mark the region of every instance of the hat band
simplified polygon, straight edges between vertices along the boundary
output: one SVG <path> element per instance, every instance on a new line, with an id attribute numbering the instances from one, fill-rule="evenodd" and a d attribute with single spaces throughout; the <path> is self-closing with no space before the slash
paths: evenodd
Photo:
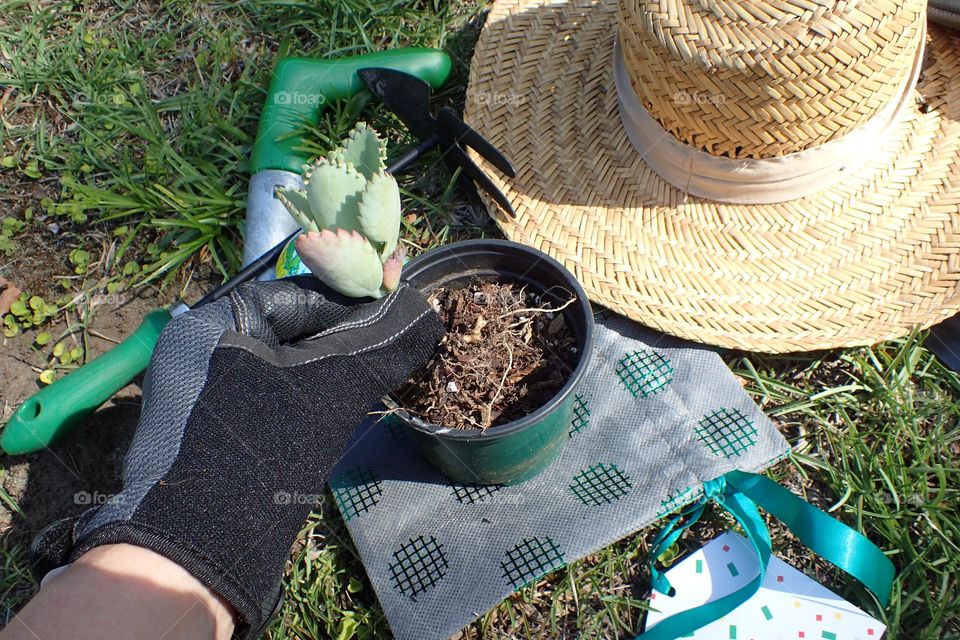
<path id="1" fill-rule="evenodd" d="M 897 97 L 865 123 L 841 137 L 808 149 L 778 157 L 763 159 L 738 159 L 714 156 L 680 141 L 658 123 L 645 108 L 630 82 L 618 38 L 614 48 L 615 77 L 621 121 L 632 143 L 648 166 L 672 185 L 693 195 L 721 202 L 740 204 L 768 204 L 800 198 L 828 188 L 875 156 L 893 131 L 905 106 L 911 103 L 922 65 L 925 36 L 925 25 L 916 56 L 910 73 Z"/>

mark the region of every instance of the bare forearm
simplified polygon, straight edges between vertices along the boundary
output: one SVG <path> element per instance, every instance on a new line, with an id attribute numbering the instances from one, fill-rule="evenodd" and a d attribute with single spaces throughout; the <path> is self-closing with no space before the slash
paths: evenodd
<path id="1" fill-rule="evenodd" d="M 179 565 L 152 551 L 131 545 L 118 544 L 97 547 L 66 568 L 61 574 L 51 577 L 36 596 L 0 633 L 0 640 L 58 640 L 64 638 L 79 640 L 162 638 L 166 640 L 229 640 L 233 630 L 232 613 L 227 605 Z"/>

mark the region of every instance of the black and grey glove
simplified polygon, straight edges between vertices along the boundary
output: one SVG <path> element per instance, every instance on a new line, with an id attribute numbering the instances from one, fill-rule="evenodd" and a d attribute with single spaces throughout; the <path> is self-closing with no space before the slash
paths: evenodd
<path id="1" fill-rule="evenodd" d="M 312 505 L 289 497 L 320 494 L 325 479 L 346 448 L 352 432 L 381 396 L 402 384 L 412 370 L 426 363 L 443 334 L 442 324 L 425 299 L 413 288 L 403 287 L 380 301 L 354 306 L 339 303 L 292 280 L 245 284 L 229 297 L 174 318 L 160 336 L 145 379 L 143 412 L 125 462 L 123 490 L 104 505 L 50 526 L 36 539 L 33 550 L 41 573 L 68 562 L 100 544 L 129 543 L 149 548 L 177 562 L 233 606 L 239 617 L 238 636 L 257 637 L 279 604 L 280 580 L 289 549 Z"/>

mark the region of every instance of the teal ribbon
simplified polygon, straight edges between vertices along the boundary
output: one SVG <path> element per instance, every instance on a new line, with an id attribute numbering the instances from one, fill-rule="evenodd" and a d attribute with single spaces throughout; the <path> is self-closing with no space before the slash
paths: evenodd
<path id="1" fill-rule="evenodd" d="M 664 574 L 657 567 L 656 560 L 672 547 L 685 531 L 699 520 L 710 500 L 723 495 L 726 490 L 726 478 L 722 476 L 704 483 L 704 495 L 702 499 L 687 506 L 676 515 L 670 518 L 651 543 L 651 549 L 648 555 L 652 587 L 662 593 L 673 596 L 675 591 Z M 681 521 L 685 522 L 682 526 L 678 526 Z"/>
<path id="2" fill-rule="evenodd" d="M 771 553 L 771 544 L 767 528 L 757 509 L 758 505 L 785 524 L 811 550 L 857 579 L 876 596 L 882 607 L 887 605 L 895 573 L 893 564 L 873 543 L 856 531 L 831 517 L 764 476 L 740 471 L 734 471 L 704 484 L 704 497 L 672 517 L 654 539 L 649 557 L 652 587 L 663 594 L 673 595 L 674 591 L 667 578 L 655 565 L 657 559 L 679 539 L 683 532 L 699 520 L 709 502 L 714 501 L 730 513 L 740 524 L 757 557 L 760 569 L 756 577 L 738 590 L 711 602 L 671 616 L 639 636 L 634 640 L 671 640 L 691 634 L 698 629 L 729 614 L 755 594 L 762 584 Z"/>

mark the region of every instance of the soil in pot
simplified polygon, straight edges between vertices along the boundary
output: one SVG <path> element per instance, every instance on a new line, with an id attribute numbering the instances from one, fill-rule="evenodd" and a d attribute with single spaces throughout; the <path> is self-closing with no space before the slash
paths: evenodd
<path id="1" fill-rule="evenodd" d="M 432 360 L 394 395 L 405 410 L 427 422 L 456 429 L 484 429 L 506 423 L 529 414 L 547 402 L 563 387 L 579 360 L 575 335 L 565 323 L 561 310 L 573 302 L 573 298 L 557 303 L 516 283 L 477 280 L 462 288 L 436 288 L 428 298 L 443 320 L 448 332 Z"/>

